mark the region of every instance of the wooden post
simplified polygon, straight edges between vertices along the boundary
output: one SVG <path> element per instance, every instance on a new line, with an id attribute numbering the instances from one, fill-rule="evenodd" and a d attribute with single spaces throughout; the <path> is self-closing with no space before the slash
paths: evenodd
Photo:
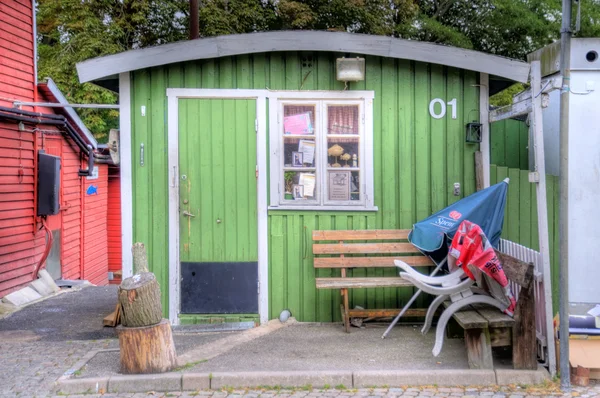
<path id="1" fill-rule="evenodd" d="M 467 350 L 469 367 L 471 369 L 493 369 L 493 361 L 489 328 L 483 328 L 481 329 L 477 328 L 475 329 L 465 329 L 464 332 L 465 342 Z"/>
<path id="2" fill-rule="evenodd" d="M 476 190 L 479 191 L 483 189 L 485 184 L 484 181 L 484 172 L 483 159 L 483 155 L 481 151 L 478 151 L 474 153 L 475 166 L 476 184 Z"/>

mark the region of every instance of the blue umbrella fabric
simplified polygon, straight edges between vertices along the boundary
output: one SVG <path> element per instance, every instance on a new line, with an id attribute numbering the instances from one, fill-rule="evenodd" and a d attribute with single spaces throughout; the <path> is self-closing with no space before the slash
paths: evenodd
<path id="1" fill-rule="evenodd" d="M 492 245 L 497 249 L 503 227 L 504 215 L 509 179 L 507 178 L 501 182 L 473 194 L 456 202 L 448 207 L 413 225 L 413 228 L 408 237 L 409 241 L 425 254 L 430 256 L 437 261 L 446 257 L 449 245 L 458 227 L 463 220 L 467 220 L 480 226 Z"/>

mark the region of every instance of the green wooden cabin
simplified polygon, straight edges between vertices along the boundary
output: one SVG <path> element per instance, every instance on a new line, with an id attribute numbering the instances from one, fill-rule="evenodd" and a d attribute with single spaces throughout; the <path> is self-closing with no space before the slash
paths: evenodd
<path id="1" fill-rule="evenodd" d="M 131 246 L 134 241 L 147 244 L 150 267 L 162 287 L 164 313 L 174 324 L 254 320 L 262 322 L 278 317 L 281 311 L 288 308 L 299 321 L 339 321 L 339 293 L 315 289 L 311 236 L 313 229 L 409 229 L 414 222 L 476 191 L 474 152 L 484 152 L 484 183 L 489 184 L 489 138 L 487 114 L 489 96 L 515 82 L 527 82 L 530 66 L 522 62 L 452 47 L 385 37 L 335 32 L 291 31 L 226 36 L 174 43 L 85 61 L 77 66 L 81 81 L 102 85 L 120 93 L 120 140 L 123 237 L 123 275 L 132 274 Z M 371 308 L 400 308 L 412 294 L 412 289 L 369 289 L 353 291 L 351 304 Z M 466 143 L 466 124 L 472 122 L 482 122 L 482 143 Z"/>

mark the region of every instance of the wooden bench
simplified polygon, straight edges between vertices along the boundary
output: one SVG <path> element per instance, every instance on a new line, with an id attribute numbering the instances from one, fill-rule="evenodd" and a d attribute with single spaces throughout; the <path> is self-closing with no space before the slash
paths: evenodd
<path id="1" fill-rule="evenodd" d="M 492 348 L 497 347 L 512 346 L 513 364 L 514 369 L 537 369 L 537 355 L 533 274 L 534 268 L 533 264 L 525 263 L 505 254 L 497 252 L 508 279 L 520 287 L 514 319 L 495 308 L 483 305 L 473 305 L 453 314 L 453 318 L 464 331 L 464 337 L 468 357 L 469 367 L 473 369 L 493 369 Z M 444 305 L 449 306 L 448 301 Z"/>
<path id="2" fill-rule="evenodd" d="M 432 260 L 420 253 L 417 248 L 407 241 L 409 230 L 340 230 L 336 231 L 316 230 L 313 234 L 313 241 L 314 267 L 318 269 L 337 269 L 341 271 L 339 277 L 316 277 L 316 289 L 339 289 L 343 300 L 340 307 L 345 330 L 349 333 L 350 325 L 350 318 L 370 318 L 393 317 L 399 313 L 400 309 L 349 309 L 349 303 L 348 290 L 362 288 L 388 288 L 411 287 L 411 283 L 397 276 L 393 277 L 370 276 L 362 277 L 353 277 L 348 274 L 348 270 L 359 268 L 367 269 L 382 268 L 395 268 L 394 260 L 399 259 L 412 266 L 418 267 L 435 265 Z M 407 316 L 424 316 L 426 309 L 412 309 L 407 311 Z"/>

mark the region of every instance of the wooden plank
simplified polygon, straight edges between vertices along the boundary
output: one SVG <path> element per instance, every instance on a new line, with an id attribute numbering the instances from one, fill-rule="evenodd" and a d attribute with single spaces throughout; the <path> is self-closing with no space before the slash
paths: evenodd
<path id="1" fill-rule="evenodd" d="M 344 243 L 340 244 L 317 244 L 313 245 L 313 254 L 361 254 L 384 253 L 419 253 L 418 249 L 410 243 L 363 243 L 349 244 Z"/>
<path id="2" fill-rule="evenodd" d="M 351 309 L 349 311 L 350 317 L 363 318 L 383 318 L 394 317 L 398 315 L 402 309 L 372 309 L 374 310 L 366 309 Z M 410 317 L 422 317 L 426 315 L 427 309 L 420 309 L 408 309 L 403 316 Z"/>
<path id="3" fill-rule="evenodd" d="M 466 330 L 471 329 L 476 329 L 487 328 L 489 322 L 475 310 L 466 310 L 464 311 L 460 311 L 453 314 L 453 317 L 462 328 Z"/>
<path id="4" fill-rule="evenodd" d="M 515 313 L 515 324 L 513 328 L 513 365 L 515 369 L 528 369 L 533 370 L 537 369 L 537 347 L 535 319 L 534 284 L 530 283 L 528 287 L 521 289 Z"/>
<path id="5" fill-rule="evenodd" d="M 333 289 L 356 288 L 366 288 L 389 287 L 401 287 L 414 286 L 410 282 L 399 277 L 377 277 L 351 278 L 334 277 L 330 278 L 316 278 L 316 287 L 319 289 Z"/>
<path id="6" fill-rule="evenodd" d="M 484 176 L 483 163 L 483 155 L 481 151 L 477 151 L 474 156 L 475 166 L 476 186 L 476 190 L 479 191 L 483 189 L 484 187 L 484 181 L 483 174 Z"/>
<path id="7" fill-rule="evenodd" d="M 314 268 L 380 268 L 395 267 L 394 260 L 400 260 L 412 266 L 433 266 L 434 264 L 432 260 L 428 257 L 420 255 L 416 255 L 414 256 L 377 257 L 317 257 L 313 259 Z"/>
<path id="8" fill-rule="evenodd" d="M 465 338 L 465 343 L 467 350 L 469 369 L 493 369 L 493 360 L 491 347 L 490 334 L 488 328 L 482 329 L 466 329 L 464 334 Z"/>
<path id="9" fill-rule="evenodd" d="M 464 308 L 460 311 L 453 314 L 453 317 L 457 322 L 463 329 L 480 328 L 487 328 L 489 322 L 475 310 L 470 306 Z M 446 301 L 442 304 L 446 309 L 451 305 L 451 301 Z"/>
<path id="10" fill-rule="evenodd" d="M 472 306 L 481 316 L 487 320 L 490 328 L 512 327 L 515 323 L 514 319 L 500 311 L 496 308 L 481 304 L 476 304 Z"/>
<path id="11" fill-rule="evenodd" d="M 533 264 L 529 264 L 503 253 L 496 251 L 496 253 L 501 263 L 507 278 L 516 283 L 520 286 L 525 288 L 529 286 L 533 278 L 533 271 L 534 267 Z"/>
<path id="12" fill-rule="evenodd" d="M 346 241 L 351 240 L 407 240 L 410 230 L 406 229 L 400 230 L 386 230 L 380 229 L 378 230 L 331 230 L 327 231 L 319 230 L 313 231 L 312 236 L 313 241 L 340 240 Z"/>
<path id="13" fill-rule="evenodd" d="M 503 327 L 501 328 L 489 328 L 490 335 L 491 347 L 501 347 L 512 346 L 512 327 Z"/>

